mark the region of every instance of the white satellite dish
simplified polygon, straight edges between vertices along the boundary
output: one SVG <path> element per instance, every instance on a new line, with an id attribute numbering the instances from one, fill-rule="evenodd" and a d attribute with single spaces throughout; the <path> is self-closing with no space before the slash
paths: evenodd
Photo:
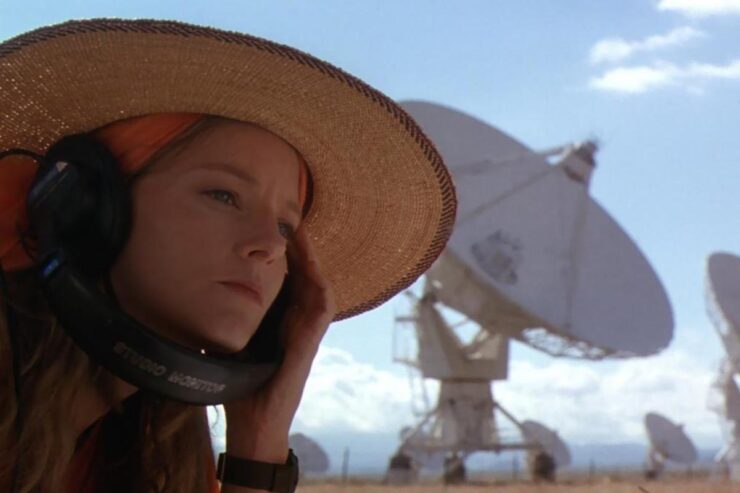
<path id="1" fill-rule="evenodd" d="M 740 422 L 740 389 L 736 381 L 737 375 L 729 360 L 725 359 L 721 364 L 719 373 L 715 381 L 712 386 L 713 393 L 711 401 L 714 404 L 709 407 L 722 416 L 728 419 Z"/>
<path id="2" fill-rule="evenodd" d="M 720 415 L 720 422 L 726 443 L 716 456 L 714 460 L 727 466 L 732 480 L 740 482 L 740 390 L 735 379 L 740 370 L 740 257 L 729 253 L 720 253 L 710 254 L 707 263 L 706 301 L 708 314 L 712 320 L 725 348 L 727 359 L 721 366 L 719 376 L 713 386 L 713 410 Z"/>
<path id="3" fill-rule="evenodd" d="M 329 457 L 322 447 L 313 439 L 301 433 L 294 433 L 289 436 L 289 445 L 297 457 L 299 462 L 301 472 L 322 474 L 327 472 L 330 466 Z"/>
<path id="4" fill-rule="evenodd" d="M 725 443 L 715 457 L 715 461 L 726 466 L 733 481 L 740 481 L 740 390 L 736 381 L 736 375 L 734 369 L 728 360 L 724 360 L 720 367 L 719 375 L 713 383 L 710 393 L 709 408 L 720 416 L 720 426 Z"/>
<path id="5" fill-rule="evenodd" d="M 455 229 L 444 253 L 427 274 L 441 303 L 461 312 L 490 330 L 524 341 L 551 354 L 590 358 L 651 355 L 666 347 L 672 337 L 673 317 L 666 293 L 651 266 L 635 244 L 611 217 L 588 195 L 588 185 L 594 165 L 593 154 L 595 146 L 589 143 L 560 149 L 564 154 L 556 165 L 551 165 L 543 154 L 538 154 L 490 125 L 456 110 L 426 102 L 408 101 L 401 103 L 435 143 L 450 169 L 458 192 L 459 205 Z"/>
<path id="6" fill-rule="evenodd" d="M 686 434 L 681 425 L 675 424 L 668 419 L 656 413 L 650 412 L 645 415 L 644 421 L 651 447 L 651 458 L 656 459 L 661 463 L 666 460 L 682 464 L 689 465 L 695 462 L 698 456 L 695 446 Z"/>
<path id="7" fill-rule="evenodd" d="M 724 413 L 726 417 L 735 420 L 740 421 L 740 392 L 735 375 L 731 375 L 727 380 L 725 387 L 725 408 Z"/>
<path id="8" fill-rule="evenodd" d="M 525 437 L 530 440 L 540 444 L 543 451 L 553 458 L 557 467 L 561 468 L 570 465 L 571 461 L 570 451 L 564 441 L 560 438 L 556 432 L 541 424 L 535 421 L 527 420 L 521 423 Z"/>
<path id="9" fill-rule="evenodd" d="M 507 338 L 481 328 L 469 342 L 463 342 L 443 314 L 432 290 L 427 285 L 421 298 L 414 298 L 412 315 L 397 318 L 397 323 L 412 324 L 416 335 L 418 353 L 414 358 L 406 355 L 395 359 L 419 371 L 423 377 L 439 381 L 439 392 L 436 405 L 427 407 L 420 420 L 414 427 L 402 429 L 400 446 L 389 462 L 387 481 L 399 484 L 415 480 L 414 466 L 429 468 L 434 459 L 443 458 L 446 481 L 460 481 L 465 479 L 465 461 L 470 454 L 479 451 L 500 452 L 508 450 L 542 451 L 543 444 L 525 436 L 522 426 L 493 396 L 492 381 L 506 379 L 509 359 Z"/>
<path id="10" fill-rule="evenodd" d="M 431 103 L 409 102 L 401 103 L 435 142 L 451 171 L 458 192 L 459 208 L 451 240 L 439 260 L 427 271 L 424 292 L 415 304 L 413 315 L 397 318 L 397 322 L 414 324 L 418 350 L 416 357 L 402 356 L 395 359 L 418 369 L 422 376 L 440 381 L 438 400 L 403 440 L 396 458 L 408 459 L 413 451 L 432 453 L 444 451 L 464 464 L 466 456 L 477 451 L 528 450 L 535 470 L 540 478 L 554 480 L 555 459 L 543 449 L 543 444 L 527 435 L 521 423 L 493 398 L 492 381 L 508 378 L 509 339 L 516 338 L 550 354 L 594 359 L 652 354 L 666 346 L 672 337 L 673 318 L 666 294 L 651 267 L 629 237 L 588 194 L 596 146 L 588 142 L 537 154 L 489 125 L 460 112 Z M 453 309 L 478 326 L 472 341 L 464 342 L 455 331 L 459 324 L 446 320 Z M 559 447 L 548 430 L 536 429 L 553 440 L 552 447 Z M 554 165 L 545 158 L 560 155 Z M 560 449 L 560 463 L 567 460 Z"/>
<path id="11" fill-rule="evenodd" d="M 707 260 L 707 310 L 722 340 L 729 358 L 736 372 L 740 372 L 740 257 L 727 253 L 713 253 Z"/>

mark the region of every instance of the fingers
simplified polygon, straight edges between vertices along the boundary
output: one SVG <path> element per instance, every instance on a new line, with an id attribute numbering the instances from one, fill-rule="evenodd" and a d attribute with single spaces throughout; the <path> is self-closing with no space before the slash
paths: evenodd
<path id="1" fill-rule="evenodd" d="M 297 231 L 289 244 L 288 251 L 290 266 L 289 279 L 291 300 L 284 321 L 284 337 L 285 357 L 290 357 L 291 351 L 298 351 L 302 358 L 312 358 L 336 312 L 336 305 L 332 289 L 322 270 L 314 249 L 305 229 L 301 227 Z"/>
<path id="2" fill-rule="evenodd" d="M 289 262 L 290 302 L 282 323 L 284 356 L 282 363 L 267 384 L 256 395 L 230 404 L 227 410 L 228 429 L 237 430 L 242 427 L 248 430 L 243 435 L 259 442 L 262 431 L 278 430 L 278 436 L 286 435 L 299 404 L 320 343 L 336 312 L 335 299 L 329 282 L 323 273 L 314 249 L 305 229 L 301 226 L 288 243 L 287 252 Z M 250 423 L 269 424 L 256 430 L 249 428 Z M 270 435 L 263 443 L 271 444 L 276 442 Z"/>
<path id="3" fill-rule="evenodd" d="M 335 299 L 329 283 L 322 271 L 321 267 L 312 244 L 304 227 L 300 227 L 297 231 L 289 245 L 288 251 L 290 266 L 290 275 L 292 298 L 292 304 L 301 309 L 310 311 L 315 315 L 330 316 L 330 322 L 336 311 Z"/>
<path id="4" fill-rule="evenodd" d="M 289 263 L 289 273 L 288 278 L 290 299 L 287 310 L 284 315 L 281 328 L 284 353 L 282 362 L 276 372 L 259 394 L 266 409 L 265 413 L 276 425 L 278 429 L 288 428 L 301 399 L 310 371 L 321 341 L 336 312 L 334 297 L 330 285 L 323 272 L 305 228 L 300 227 L 288 243 L 287 252 Z M 254 398 L 240 403 L 244 406 L 253 406 Z"/>

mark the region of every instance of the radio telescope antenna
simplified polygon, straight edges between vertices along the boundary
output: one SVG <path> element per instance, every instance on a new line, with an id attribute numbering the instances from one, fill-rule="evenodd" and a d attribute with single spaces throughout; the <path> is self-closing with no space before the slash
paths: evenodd
<path id="1" fill-rule="evenodd" d="M 726 443 L 714 459 L 718 462 L 724 464 L 728 467 L 731 479 L 740 482 L 740 393 L 734 376 L 740 372 L 740 257 L 727 253 L 715 253 L 709 256 L 707 263 L 706 298 L 707 311 L 723 343 L 727 357 L 721 366 L 718 378 L 713 387 L 713 410 L 719 414 Z"/>
<path id="2" fill-rule="evenodd" d="M 725 467 L 732 481 L 740 481 L 740 391 L 735 380 L 735 372 L 729 360 L 725 359 L 721 364 L 718 377 L 712 385 L 710 396 L 710 409 L 719 415 L 721 432 L 725 439 L 725 443 L 715 457 L 715 462 Z"/>
<path id="3" fill-rule="evenodd" d="M 570 451 L 564 441 L 560 438 L 556 432 L 535 421 L 528 420 L 521 423 L 523 433 L 525 438 L 529 441 L 539 444 L 539 448 L 528 450 L 527 459 L 531 474 L 533 478 L 551 481 L 555 481 L 555 470 L 570 465 L 571 461 Z"/>
<path id="4" fill-rule="evenodd" d="M 558 467 L 564 467 L 571 464 L 571 457 L 570 452 L 567 446 L 557 433 L 544 425 L 535 421 L 527 420 L 522 422 L 522 426 L 525 436 L 535 442 L 541 444 L 543 449 L 552 457 Z"/>
<path id="5" fill-rule="evenodd" d="M 508 338 L 479 327 L 477 332 L 467 344 L 459 338 L 442 312 L 433 292 L 426 286 L 422 296 L 414 301 L 413 315 L 400 318 L 399 323 L 412 323 L 417 339 L 417 353 L 415 357 L 397 357 L 396 361 L 412 366 L 425 378 L 437 380 L 441 383 L 437 402 L 414 427 L 403 431 L 399 448 L 390 460 L 386 479 L 392 483 L 407 483 L 415 480 L 417 476 L 415 467 L 423 467 L 432 462 L 438 463 L 440 456 L 445 456 L 445 481 L 458 482 L 465 479 L 465 459 L 475 451 L 534 450 L 547 454 L 549 444 L 540 443 L 540 439 L 551 440 L 552 434 L 537 433 L 543 430 L 532 428 L 530 435 L 526 435 L 521 423 L 493 397 L 491 381 L 505 379 L 508 374 Z"/>
<path id="6" fill-rule="evenodd" d="M 417 361 L 404 360 L 418 368 L 423 377 L 441 381 L 438 402 L 403 441 L 394 459 L 408 458 L 410 451 L 446 451 L 463 470 L 466 455 L 479 450 L 545 450 L 542 444 L 525 434 L 521 424 L 493 396 L 490 382 L 507 378 L 509 340 L 516 339 L 552 355 L 591 359 L 650 355 L 664 348 L 672 338 L 673 318 L 667 296 L 652 268 L 632 240 L 587 193 L 595 164 L 595 142 L 569 144 L 537 153 L 486 123 L 458 111 L 431 103 L 409 101 L 401 103 L 435 143 L 448 165 L 458 192 L 459 204 L 455 227 L 446 249 L 425 276 L 424 294 L 416 302 L 412 319 L 418 340 Z M 463 344 L 443 314 L 454 310 L 479 327 L 473 342 Z M 513 432 L 503 432 L 506 423 Z"/>
<path id="7" fill-rule="evenodd" d="M 659 414 L 650 412 L 645 415 L 644 421 L 650 444 L 647 475 L 650 478 L 656 478 L 661 474 L 664 468 L 665 461 L 669 460 L 680 464 L 691 465 L 696 461 L 698 456 L 695 446 L 685 433 L 681 425 L 677 425 Z"/>
<path id="8" fill-rule="evenodd" d="M 326 452 L 315 440 L 304 434 L 300 433 L 294 433 L 289 436 L 289 446 L 293 450 L 299 461 L 301 473 L 323 474 L 327 472 L 330 466 L 329 458 Z"/>
<path id="9" fill-rule="evenodd" d="M 709 256 L 707 263 L 706 301 L 708 314 L 721 338 L 728 357 L 736 372 L 740 371 L 740 257 L 727 253 L 715 253 Z"/>
<path id="10" fill-rule="evenodd" d="M 444 253 L 427 273 L 438 300 L 490 330 L 524 342 L 551 355 L 592 359 L 651 355 L 665 348 L 672 338 L 673 317 L 666 293 L 648 261 L 621 227 L 589 195 L 588 185 L 595 168 L 596 145 L 592 142 L 577 143 L 545 152 L 549 155 L 562 151 L 555 164 L 488 124 L 456 110 L 428 102 L 408 101 L 401 103 L 434 142 L 449 167 L 458 192 L 459 205 L 455 229 Z"/>

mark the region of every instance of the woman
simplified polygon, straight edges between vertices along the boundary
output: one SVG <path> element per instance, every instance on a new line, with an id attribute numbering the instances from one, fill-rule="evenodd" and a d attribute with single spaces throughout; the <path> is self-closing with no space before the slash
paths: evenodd
<path id="1" fill-rule="evenodd" d="M 157 491 L 198 492 L 293 491 L 296 470 L 286 439 L 318 346 L 329 323 L 375 307 L 412 282 L 434 261 L 449 236 L 455 211 L 454 190 L 438 154 L 412 120 L 389 99 L 351 76 L 304 53 L 249 36 L 171 22 L 94 20 L 71 22 L 31 32 L 0 44 L 0 150 L 18 147 L 44 164 L 40 170 L 18 151 L 0 161 L 0 262 L 7 278 L 6 308 L 0 322 L 0 402 L 0 448 L 0 487 L 1 491 Z M 127 315 L 123 325 L 194 364 L 259 370 L 279 337 L 281 364 L 259 378 L 239 376 L 247 390 L 224 398 L 231 383 L 171 373 L 142 347 L 117 341 L 108 354 L 98 347 L 117 326 L 90 323 L 90 317 L 117 310 Z M 216 483 L 204 403 L 225 402 L 227 445 Z M 53 286 L 62 262 L 95 282 L 92 297 L 77 297 Z M 72 187 L 58 200 L 71 175 L 85 192 Z M 87 159 L 106 171 L 88 176 Z M 89 300 L 73 310 L 65 300 Z M 55 257 L 57 242 L 65 255 Z"/>

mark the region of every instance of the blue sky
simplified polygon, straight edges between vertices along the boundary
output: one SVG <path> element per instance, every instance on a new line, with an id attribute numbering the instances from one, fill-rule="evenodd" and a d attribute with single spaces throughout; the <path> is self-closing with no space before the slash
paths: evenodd
<path id="1" fill-rule="evenodd" d="M 535 418 L 560 430 L 566 441 L 643 441 L 640 419 L 647 410 L 659 410 L 682 422 L 701 444 L 717 444 L 720 439 L 716 418 L 706 408 L 706 393 L 723 351 L 704 309 L 704 262 L 709 253 L 719 250 L 740 253 L 738 186 L 740 177 L 740 1 L 624 0 L 617 2 L 521 0 L 476 2 L 408 1 L 403 2 L 200 1 L 55 2 L 0 0 L 0 38 L 4 39 L 36 27 L 73 18 L 106 17 L 142 17 L 175 19 L 245 32 L 297 47 L 338 65 L 396 99 L 424 99 L 456 107 L 489 122 L 536 150 L 593 137 L 602 142 L 590 192 L 636 240 L 666 286 L 676 318 L 676 337 L 671 347 L 658 357 L 621 362 L 589 363 L 554 360 L 517 344 L 512 353 L 511 379 L 496 386 L 496 394 L 523 418 Z M 331 328 L 296 420 L 297 429 L 318 433 L 331 429 L 367 432 L 394 430 L 409 419 L 405 369 L 391 362 L 392 316 L 408 307 L 398 299 L 376 310 Z M 584 430 L 584 419 L 595 425 Z"/>

